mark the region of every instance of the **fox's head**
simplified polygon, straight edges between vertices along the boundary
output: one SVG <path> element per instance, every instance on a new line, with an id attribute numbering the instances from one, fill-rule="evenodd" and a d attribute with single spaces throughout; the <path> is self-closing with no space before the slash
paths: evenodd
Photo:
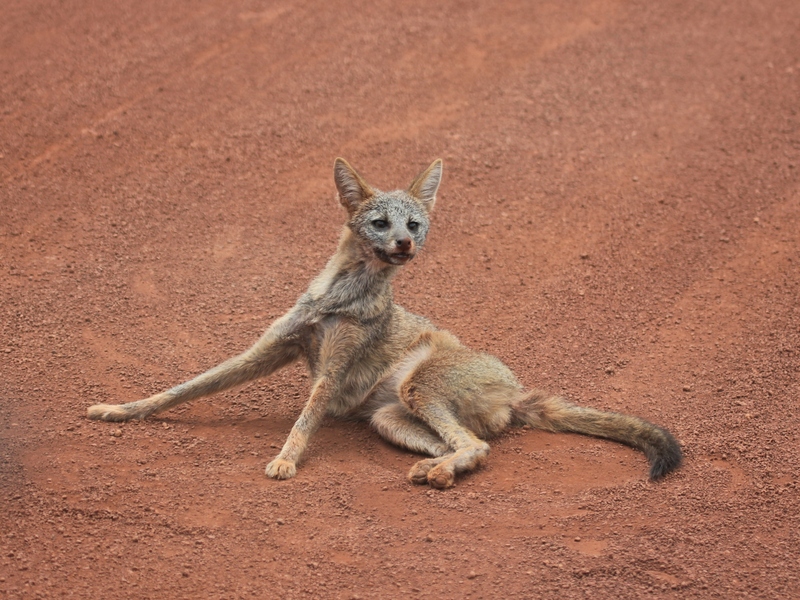
<path id="1" fill-rule="evenodd" d="M 347 226 L 357 238 L 363 251 L 369 256 L 389 265 L 403 265 L 412 259 L 425 242 L 429 226 L 429 216 L 434 204 L 442 173 L 442 160 L 438 159 L 416 177 L 407 189 L 383 192 L 368 185 L 344 159 L 337 157 L 334 167 L 334 177 L 341 204 L 347 209 L 349 216 Z"/>

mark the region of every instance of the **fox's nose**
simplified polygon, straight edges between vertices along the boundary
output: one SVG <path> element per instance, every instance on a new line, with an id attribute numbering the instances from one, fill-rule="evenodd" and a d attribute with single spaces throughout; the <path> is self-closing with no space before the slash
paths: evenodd
<path id="1" fill-rule="evenodd" d="M 396 240 L 396 245 L 398 249 L 402 252 L 406 253 L 411 249 L 412 245 L 412 240 L 409 238 L 404 238 Z"/>

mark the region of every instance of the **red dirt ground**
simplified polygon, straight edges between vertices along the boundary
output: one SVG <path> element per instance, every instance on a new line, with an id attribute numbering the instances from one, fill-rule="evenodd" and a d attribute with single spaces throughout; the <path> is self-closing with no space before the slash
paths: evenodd
<path id="1" fill-rule="evenodd" d="M 800 292 L 800 2 L 789 0 L 481 2 L 261 2 L 245 0 L 195 2 L 6 0 L 0 30 L 0 597 L 151 598 L 800 598 L 799 468 Z M 495 441 L 488 466 L 444 493 L 408 484 L 404 476 L 418 457 L 385 444 L 365 424 L 329 422 L 314 439 L 296 479 L 279 483 L 262 474 L 303 405 L 309 381 L 299 368 L 136 424 L 88 422 L 84 410 L 93 403 L 130 401 L 163 390 L 247 347 L 273 319 L 289 308 L 334 249 L 343 214 L 333 198 L 332 163 L 341 154 L 379 188 L 404 185 L 436 156 L 445 159 L 445 177 L 427 249 L 397 278 L 396 300 L 509 363 L 525 384 L 564 394 L 575 402 L 637 414 L 670 428 L 684 444 L 686 466 L 660 483 L 648 482 L 644 456 L 618 444 L 578 436 L 514 430 Z"/>

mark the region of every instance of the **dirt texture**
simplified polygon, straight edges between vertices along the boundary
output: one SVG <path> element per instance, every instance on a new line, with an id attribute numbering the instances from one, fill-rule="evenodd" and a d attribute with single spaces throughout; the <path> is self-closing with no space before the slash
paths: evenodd
<path id="1" fill-rule="evenodd" d="M 5 0 L 0 33 L 0 598 L 800 598 L 800 405 L 800 2 L 789 0 L 478 2 L 290 1 L 212 0 L 202 2 Z M 686 454 L 684 467 L 659 483 L 648 482 L 645 456 L 618 443 L 516 428 L 494 441 L 488 465 L 444 492 L 410 484 L 404 477 L 418 456 L 387 445 L 364 423 L 329 421 L 314 438 L 295 479 L 275 482 L 263 470 L 281 446 L 310 389 L 301 367 L 137 423 L 88 422 L 89 404 L 128 402 L 170 388 L 249 346 L 272 320 L 288 309 L 333 251 L 345 215 L 334 199 L 332 164 L 342 155 L 379 189 L 401 187 L 438 156 L 446 167 L 427 247 L 396 279 L 395 300 L 509 364 L 526 385 L 562 394 L 574 402 L 639 415 L 674 431 Z"/>

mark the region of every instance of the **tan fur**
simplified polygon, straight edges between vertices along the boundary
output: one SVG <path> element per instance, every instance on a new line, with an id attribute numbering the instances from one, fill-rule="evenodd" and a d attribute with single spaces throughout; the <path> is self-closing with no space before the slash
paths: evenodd
<path id="1" fill-rule="evenodd" d="M 644 450 L 652 462 L 651 477 L 657 478 L 679 466 L 681 458 L 680 447 L 667 431 L 636 417 L 578 407 L 541 392 L 525 392 L 512 373 L 498 358 L 463 347 L 456 337 L 393 303 L 390 281 L 400 266 L 410 260 L 423 244 L 443 169 L 438 159 L 414 179 L 408 190 L 385 193 L 368 185 L 343 159 L 336 159 L 334 175 L 341 203 L 350 215 L 335 254 L 292 309 L 274 323 L 250 349 L 187 382 L 143 400 L 121 405 L 96 405 L 88 408 L 88 418 L 110 421 L 141 419 L 184 402 L 265 376 L 301 358 L 305 360 L 313 380 L 310 396 L 278 456 L 266 466 L 266 475 L 278 479 L 292 478 L 310 437 L 326 415 L 369 419 L 380 435 L 391 442 L 434 457 L 417 462 L 409 473 L 409 480 L 441 488 L 452 487 L 458 474 L 476 469 L 489 455 L 487 440 L 511 425 L 527 425 L 552 431 L 570 431 L 614 439 Z"/>

